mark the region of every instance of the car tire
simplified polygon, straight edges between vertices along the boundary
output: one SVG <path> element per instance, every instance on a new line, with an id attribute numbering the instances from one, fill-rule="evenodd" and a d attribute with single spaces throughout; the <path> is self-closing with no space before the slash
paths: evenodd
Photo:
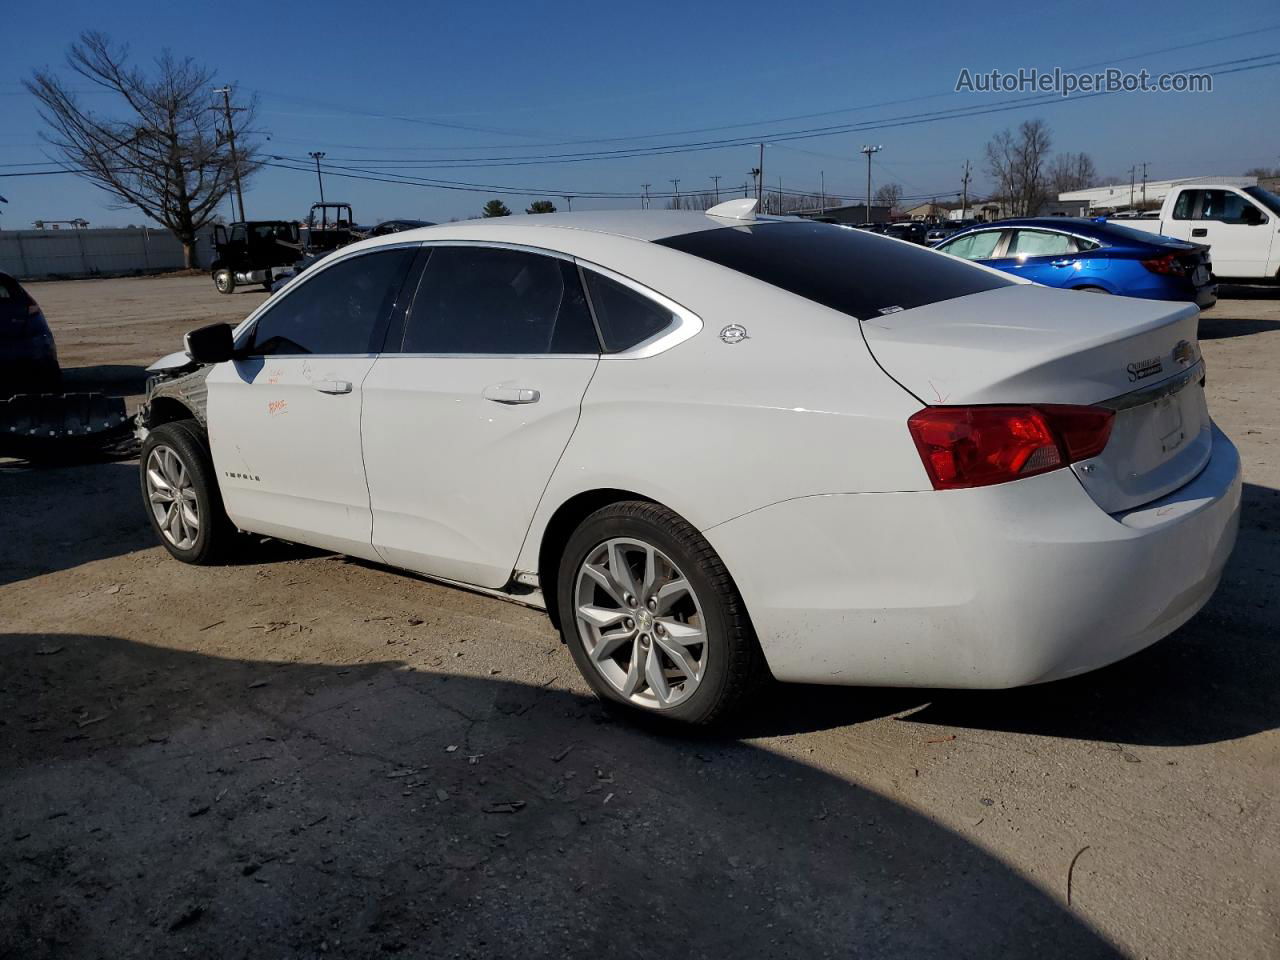
<path id="1" fill-rule="evenodd" d="M 213 271 L 213 279 L 215 286 L 219 293 L 226 295 L 233 293 L 236 288 L 236 282 L 234 272 L 225 268 L 221 268 Z"/>
<path id="2" fill-rule="evenodd" d="M 153 530 L 169 553 L 182 562 L 197 565 L 218 564 L 230 554 L 238 533 L 226 514 L 204 432 L 194 420 L 181 420 L 160 425 L 149 432 L 141 447 L 140 460 L 140 480 L 144 506 Z"/>
<path id="3" fill-rule="evenodd" d="M 744 603 L 728 570 L 705 538 L 689 523 L 669 509 L 646 501 L 625 501 L 606 506 L 587 517 L 568 540 L 558 568 L 557 589 L 562 635 L 583 677 L 602 701 L 631 713 L 694 725 L 712 725 L 732 715 L 769 675 Z"/>
<path id="4" fill-rule="evenodd" d="M 1097 294 L 1110 295 L 1110 291 L 1097 286 L 1083 286 L 1072 289 L 1082 292 Z"/>

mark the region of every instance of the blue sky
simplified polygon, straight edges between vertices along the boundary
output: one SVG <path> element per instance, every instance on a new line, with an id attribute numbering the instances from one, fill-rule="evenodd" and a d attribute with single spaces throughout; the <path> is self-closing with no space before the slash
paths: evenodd
<path id="1" fill-rule="evenodd" d="M 741 185 L 758 156 L 750 145 L 642 157 L 494 166 L 473 159 L 621 149 L 739 137 L 757 138 L 832 124 L 874 121 L 1007 99 L 1011 96 L 953 93 L 959 69 L 1072 68 L 1127 58 L 1116 66 L 1159 72 L 1280 52 L 1280 10 L 1273 1 L 1086 5 L 1070 10 L 1041 5 L 704 3 L 700 4 L 335 2 L 99 3 L 9 4 L 0 47 L 0 165 L 44 160 L 38 116 L 20 83 L 36 66 L 61 66 L 66 47 L 82 29 L 102 29 L 146 59 L 165 47 L 216 68 L 219 79 L 258 95 L 267 152 L 291 158 L 324 149 L 329 164 L 388 170 L 392 162 L 457 164 L 433 168 L 394 167 L 413 176 L 514 187 L 519 193 L 503 198 L 512 209 L 561 193 L 669 191 L 674 177 L 682 191 Z M 964 160 L 972 161 L 978 193 L 989 187 L 982 150 L 993 132 L 1034 116 L 1050 124 L 1056 149 L 1090 152 L 1102 173 L 1126 177 L 1131 164 L 1147 162 L 1150 178 L 1239 173 L 1250 166 L 1280 166 L 1280 66 L 1218 76 L 1212 94 L 1124 94 L 958 119 L 774 143 L 766 148 L 765 173 L 770 187 L 817 189 L 821 172 L 831 193 L 861 195 L 865 190 L 864 142 L 884 144 L 873 169 L 875 184 L 897 181 L 909 197 L 956 192 Z M 106 194 L 74 176 L 0 177 L 0 228 L 28 227 L 31 220 L 84 217 L 99 226 L 142 222 L 136 211 L 113 210 Z M 361 223 L 401 216 L 436 220 L 474 216 L 492 194 L 329 177 L 325 194 L 352 202 Z M 316 197 L 314 174 L 267 168 L 253 180 L 245 201 L 252 218 L 301 217 Z M 634 199 L 577 199 L 573 209 L 638 205 Z"/>

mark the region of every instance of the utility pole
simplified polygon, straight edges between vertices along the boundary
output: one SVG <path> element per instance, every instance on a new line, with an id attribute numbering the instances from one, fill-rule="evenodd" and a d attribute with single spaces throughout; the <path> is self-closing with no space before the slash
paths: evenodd
<path id="1" fill-rule="evenodd" d="M 757 171 L 757 196 L 758 204 L 762 200 L 762 196 L 764 173 L 764 145 L 762 141 L 759 145 L 759 165 Z"/>
<path id="2" fill-rule="evenodd" d="M 869 146 L 865 144 L 859 151 L 867 156 L 867 189 L 865 210 L 866 214 L 865 222 L 870 224 L 871 186 L 871 171 L 872 155 L 882 150 L 882 145 Z"/>
<path id="3" fill-rule="evenodd" d="M 567 206 L 567 212 L 571 212 L 572 208 L 571 202 L 573 198 L 573 195 L 562 195 L 562 197 L 565 201 Z"/>
<path id="4" fill-rule="evenodd" d="M 1143 210 L 1145 210 L 1147 201 L 1146 194 L 1147 172 L 1148 162 L 1142 162 L 1142 188 L 1141 201 Z"/>
<path id="5" fill-rule="evenodd" d="M 320 163 L 321 159 L 325 157 L 325 153 L 321 151 L 313 151 L 308 154 L 315 162 L 317 176 L 319 188 L 320 202 L 324 204 L 324 194 Z"/>
<path id="6" fill-rule="evenodd" d="M 1129 208 L 1132 213 L 1134 204 L 1135 185 L 1136 166 L 1131 166 L 1130 172 L 1131 174 L 1131 184 Z"/>
<path id="7" fill-rule="evenodd" d="M 752 179 L 753 187 L 759 206 L 760 194 L 759 185 L 758 185 L 761 172 L 760 167 L 750 169 L 748 172 Z M 747 195 L 744 191 L 744 199 Z"/>
<path id="8" fill-rule="evenodd" d="M 709 178 L 712 179 L 714 184 L 714 193 L 715 203 L 719 204 L 719 181 L 722 177 L 719 175 L 713 175 Z"/>
<path id="9" fill-rule="evenodd" d="M 237 112 L 241 112 L 246 108 L 232 107 L 229 100 L 231 90 L 229 86 L 213 89 L 213 93 L 221 93 L 223 97 L 223 112 L 226 124 L 231 157 L 233 176 L 240 213 L 240 220 L 245 220 L 245 211 L 241 185 L 240 168 L 236 147 L 233 114 Z"/>
<path id="10" fill-rule="evenodd" d="M 642 185 L 643 189 L 642 204 L 642 209 L 649 209 L 649 191 L 651 184 L 646 183 Z"/>
<path id="11" fill-rule="evenodd" d="M 678 178 L 673 178 L 668 180 L 673 184 L 674 190 L 674 198 L 673 209 L 680 210 L 678 186 L 680 179 Z"/>
<path id="12" fill-rule="evenodd" d="M 967 219 L 967 192 L 971 177 L 970 161 L 966 159 L 962 175 L 962 209 L 961 220 Z"/>

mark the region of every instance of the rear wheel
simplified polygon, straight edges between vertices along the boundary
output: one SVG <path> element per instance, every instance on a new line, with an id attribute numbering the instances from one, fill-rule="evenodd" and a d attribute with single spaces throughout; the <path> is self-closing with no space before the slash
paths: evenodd
<path id="1" fill-rule="evenodd" d="M 1110 295 L 1110 291 L 1100 287 L 1094 286 L 1080 286 L 1082 287 L 1073 288 L 1081 292 Z"/>
<path id="2" fill-rule="evenodd" d="M 214 271 L 213 276 L 216 289 L 223 294 L 231 294 L 236 289 L 236 283 L 233 271 L 225 268 L 220 268 Z"/>
<path id="3" fill-rule="evenodd" d="M 584 678 L 602 700 L 633 710 L 692 724 L 709 724 L 729 715 L 768 673 L 740 596 L 722 561 L 699 532 L 672 511 L 652 503 L 634 501 L 608 505 L 586 519 L 570 539 L 559 565 L 558 594 L 562 634 Z"/>
<path id="4" fill-rule="evenodd" d="M 150 522 L 162 544 L 176 558 L 187 563 L 202 565 L 218 563 L 230 550 L 237 532 L 224 510 L 212 463 L 202 431 L 191 419 L 162 424 L 149 433 L 141 448 L 141 489 Z"/>

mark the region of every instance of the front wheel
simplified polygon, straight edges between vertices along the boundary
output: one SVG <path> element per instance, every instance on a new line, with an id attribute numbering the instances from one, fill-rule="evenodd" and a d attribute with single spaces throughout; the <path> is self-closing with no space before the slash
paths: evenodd
<path id="1" fill-rule="evenodd" d="M 757 687 L 768 671 L 739 593 L 722 561 L 698 531 L 676 514 L 656 504 L 634 501 L 610 505 L 589 516 L 571 537 L 562 557 L 557 584 L 562 634 L 584 678 L 601 699 L 637 711 L 692 724 L 710 724 L 730 714 Z"/>
<path id="2" fill-rule="evenodd" d="M 201 430 L 193 420 L 182 420 L 161 425 L 150 431 L 141 447 L 141 489 L 148 517 L 163 546 L 176 558 L 187 563 L 202 565 L 217 563 L 228 553 L 236 533 L 224 510 L 212 462 Z"/>
<path id="3" fill-rule="evenodd" d="M 213 276 L 215 286 L 219 293 L 224 294 L 232 294 L 236 288 L 236 283 L 234 273 L 230 270 L 225 268 L 221 268 L 214 271 Z"/>

